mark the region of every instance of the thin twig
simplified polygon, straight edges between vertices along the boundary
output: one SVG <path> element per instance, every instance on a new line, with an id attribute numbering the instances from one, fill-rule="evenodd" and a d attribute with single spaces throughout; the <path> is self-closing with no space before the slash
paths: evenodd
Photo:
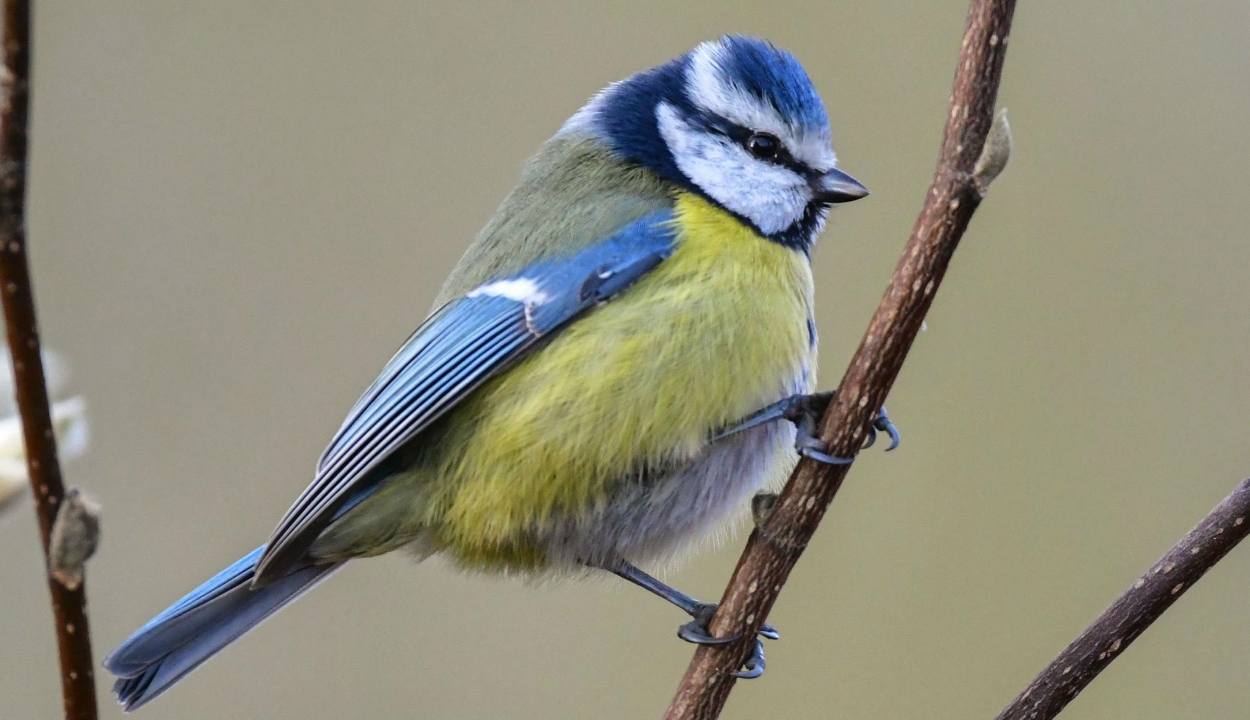
<path id="1" fill-rule="evenodd" d="M 885 294 L 822 422 L 819 433 L 834 455 L 853 458 L 865 440 L 867 428 L 887 396 L 964 231 L 990 180 L 984 169 L 1002 169 L 997 157 L 978 163 L 993 121 L 995 103 L 1015 4 L 1014 0 L 972 0 L 958 64 L 939 162 L 923 208 Z M 742 664 L 782 587 L 844 479 L 849 466 L 829 466 L 805 459 L 799 463 L 772 511 L 752 534 L 709 628 L 715 637 L 741 637 L 731 644 L 698 647 L 666 713 L 665 720 L 712 720 L 718 716 L 735 682 L 732 672 Z M 990 143 L 996 153 L 1010 143 Z"/>
<path id="2" fill-rule="evenodd" d="M 15 378 L 16 398 L 22 422 L 28 469 L 46 559 L 58 507 L 64 496 L 45 380 L 27 257 L 24 209 L 25 200 L 29 110 L 30 0 L 4 0 L 4 73 L 0 80 L 0 257 L 0 283 L 8 341 Z M 82 584 L 72 591 L 47 574 L 58 643 L 64 709 L 66 720 L 95 720 L 97 713 L 92 657 L 86 612 L 85 590 Z"/>
<path id="3" fill-rule="evenodd" d="M 997 720 L 1051 720 L 1181 596 L 1250 532 L 1250 478 L 1243 481 L 1193 529 L 1144 574 L 1033 680 L 1031 684 L 997 716 Z"/>

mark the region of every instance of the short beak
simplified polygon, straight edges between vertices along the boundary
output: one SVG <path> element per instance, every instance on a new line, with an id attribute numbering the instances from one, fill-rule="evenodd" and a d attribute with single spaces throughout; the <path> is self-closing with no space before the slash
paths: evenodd
<path id="1" fill-rule="evenodd" d="M 868 189 L 848 174 L 837 169 L 831 169 L 813 183 L 813 201 L 829 204 L 835 204 L 848 202 L 860 199 L 870 194 Z"/>

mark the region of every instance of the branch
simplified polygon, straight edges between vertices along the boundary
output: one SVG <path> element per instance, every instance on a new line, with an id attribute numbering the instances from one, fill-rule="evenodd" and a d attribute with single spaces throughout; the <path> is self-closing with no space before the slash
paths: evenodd
<path id="1" fill-rule="evenodd" d="M 1250 478 L 1243 481 L 1193 529 L 1140 578 L 1034 679 L 1032 683 L 998 715 L 996 720 L 1052 719 L 1107 666 L 1213 566 L 1250 533 Z"/>
<path id="2" fill-rule="evenodd" d="M 853 458 L 865 441 L 867 429 L 897 376 L 966 226 L 994 176 L 1003 167 L 1010 146 L 1004 123 L 992 142 L 988 141 L 1015 0 L 972 0 L 960 54 L 938 165 L 923 208 L 882 301 L 821 422 L 819 434 L 834 455 Z M 712 720 L 718 716 L 736 680 L 732 674 L 747 656 L 786 579 L 814 533 L 850 466 L 828 466 L 804 458 L 799 463 L 773 508 L 752 533 L 709 628 L 713 636 L 742 638 L 735 642 L 717 646 L 699 646 L 665 714 L 666 720 Z"/>
<path id="3" fill-rule="evenodd" d="M 29 100 L 30 5 L 28 0 L 4 0 L 3 74 L 0 78 L 0 271 L 0 284 L 9 349 L 11 353 L 17 401 L 22 423 L 28 470 L 46 558 L 48 553 L 59 506 L 64 496 L 42 362 L 29 268 L 26 257 L 24 206 L 25 202 Z M 64 710 L 67 720 L 95 720 L 97 714 L 92 655 L 86 614 L 85 592 L 81 583 L 72 591 L 48 574 L 48 583 L 58 642 Z"/>

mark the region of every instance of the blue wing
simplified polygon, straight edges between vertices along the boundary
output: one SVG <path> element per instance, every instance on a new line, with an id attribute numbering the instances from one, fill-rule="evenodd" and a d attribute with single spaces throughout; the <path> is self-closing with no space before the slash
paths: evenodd
<path id="1" fill-rule="evenodd" d="M 675 247 L 675 233 L 669 212 L 645 216 L 606 240 L 565 258 L 541 261 L 514 275 L 489 282 L 440 308 L 406 341 L 350 413 L 318 463 L 316 477 L 287 512 L 272 535 L 259 562 L 254 582 L 259 585 L 276 580 L 302 561 L 310 545 L 342 509 L 366 495 L 381 478 L 374 469 L 489 378 L 511 365 L 583 312 L 623 291 L 669 256 Z"/>

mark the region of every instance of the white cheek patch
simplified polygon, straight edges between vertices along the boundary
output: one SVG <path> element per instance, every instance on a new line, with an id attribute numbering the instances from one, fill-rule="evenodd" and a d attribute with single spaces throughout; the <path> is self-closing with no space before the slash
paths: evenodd
<path id="1" fill-rule="evenodd" d="M 526 278 L 514 279 L 497 281 L 478 287 L 467 294 L 468 299 L 482 296 L 495 297 L 502 297 L 528 305 L 545 303 L 550 297 L 542 291 L 533 280 Z"/>
<path id="2" fill-rule="evenodd" d="M 681 172 L 700 188 L 724 207 L 749 219 L 764 234 L 778 233 L 792 226 L 802 218 L 810 198 L 810 190 L 804 178 L 789 169 L 755 159 L 743 148 L 723 136 L 692 128 L 668 103 L 660 103 L 656 110 L 659 130 Z"/>
<path id="3" fill-rule="evenodd" d="M 690 65 L 686 77 L 688 95 L 696 106 L 713 114 L 727 119 L 736 124 L 753 130 L 768 132 L 780 138 L 795 158 L 816 170 L 823 171 L 834 168 L 836 161 L 828 132 L 794 127 L 785 121 L 773 106 L 729 81 L 721 67 L 721 57 L 725 51 L 719 43 L 704 43 L 692 52 Z"/>

